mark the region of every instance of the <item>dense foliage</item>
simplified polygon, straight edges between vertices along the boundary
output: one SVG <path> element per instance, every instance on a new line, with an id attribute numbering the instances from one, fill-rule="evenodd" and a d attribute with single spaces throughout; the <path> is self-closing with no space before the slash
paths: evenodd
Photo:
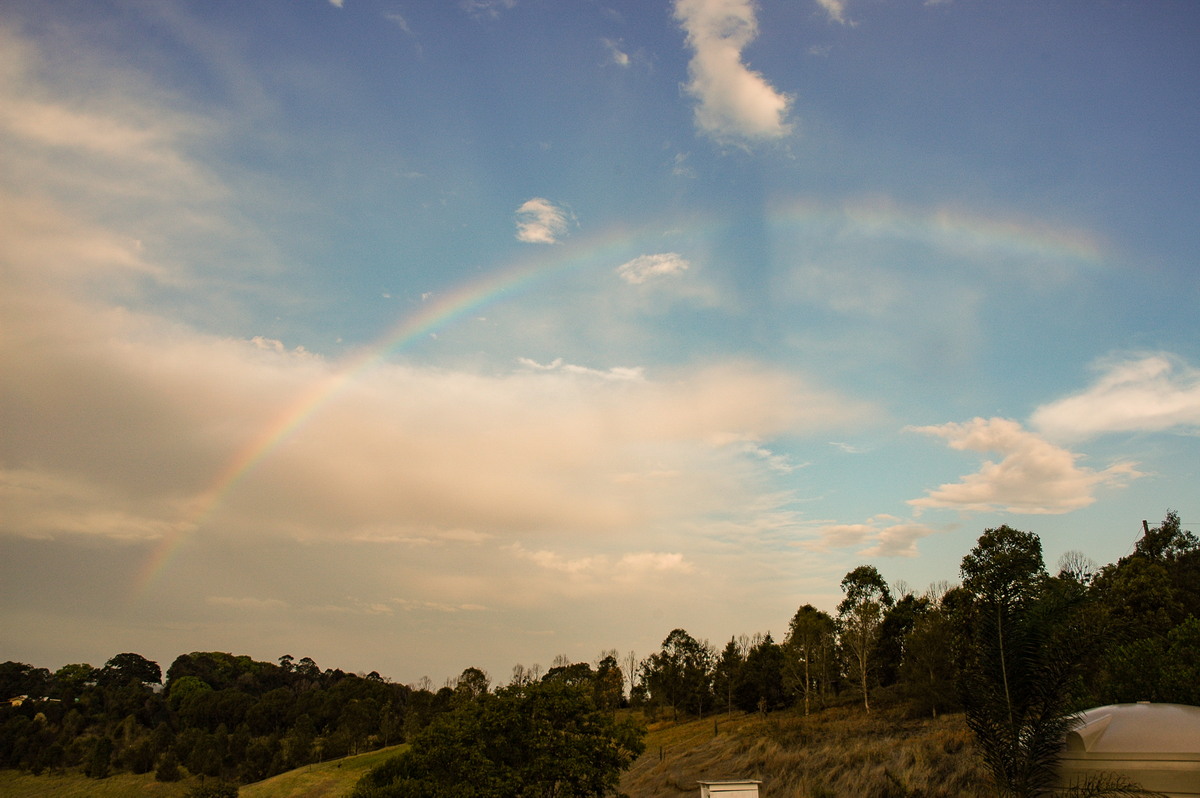
<path id="1" fill-rule="evenodd" d="M 443 714 L 413 739 L 410 749 L 366 775 L 355 791 L 354 798 L 551 798 L 558 796 L 605 796 L 615 791 L 620 774 L 643 751 L 642 729 L 627 722 L 616 722 L 611 714 L 597 708 L 591 684 L 565 671 L 549 674 L 540 682 L 518 683 L 459 702 L 450 712 Z"/>
<path id="2" fill-rule="evenodd" d="M 196 652 L 178 657 L 168 670 L 164 690 L 160 666 L 136 654 L 120 653 L 100 668 L 74 663 L 54 672 L 15 662 L 0 664 L 0 694 L 10 699 L 0 712 L 0 766 L 25 769 L 36 773 L 75 767 L 98 779 L 116 770 L 155 774 L 162 781 L 178 780 L 187 773 L 240 782 L 255 781 L 295 767 L 401 741 L 403 734 L 423 727 L 437 712 L 449 706 L 451 691 L 435 693 L 390 683 L 374 673 L 364 676 L 320 668 L 309 658 L 282 657 L 278 664 L 217 652 Z"/>
<path id="3" fill-rule="evenodd" d="M 641 745 L 635 732 L 615 722 L 617 708 L 634 705 L 653 719 L 666 711 L 674 718 L 738 709 L 763 713 L 798 704 L 806 713 L 835 704 L 904 706 L 912 715 L 964 710 L 998 788 L 1010 795 L 1035 795 L 1048 777 L 1068 714 L 1090 706 L 1144 700 L 1200 705 L 1200 543 L 1171 512 L 1157 528 L 1147 525 L 1132 554 L 1099 568 L 1077 551 L 1066 554 L 1053 575 L 1046 569 L 1037 535 L 1005 527 L 986 531 L 962 561 L 959 587 L 934 587 L 920 595 L 887 583 L 873 566 L 855 567 L 840 583 L 845 597 L 834 616 L 807 604 L 797 609 L 779 643 L 769 633 L 733 637 L 721 650 L 679 628 L 669 632 L 660 649 L 640 661 L 608 651 L 593 664 L 559 660 L 547 672 L 516 666 L 509 684 L 492 689 L 487 674 L 473 667 L 438 692 L 391 683 L 374 673 L 364 676 L 319 668 L 310 658 L 281 657 L 277 664 L 213 651 L 181 655 L 163 675 L 158 665 L 130 652 L 116 655 L 101 667 L 73 663 L 53 672 L 15 661 L 0 664 L 0 764 L 38 773 L 71 768 L 98 779 L 121 769 L 172 781 L 193 773 L 235 782 L 252 782 L 293 767 L 406 740 L 412 751 L 363 782 L 361 796 L 520 795 L 604 795 Z"/>

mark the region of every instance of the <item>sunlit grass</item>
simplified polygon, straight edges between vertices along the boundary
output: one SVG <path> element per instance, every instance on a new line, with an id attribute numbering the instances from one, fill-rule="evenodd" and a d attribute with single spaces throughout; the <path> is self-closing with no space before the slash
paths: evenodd
<path id="1" fill-rule="evenodd" d="M 0 775 L 0 796 L 7 798 L 183 798 L 191 787 L 199 782 L 195 778 L 173 783 L 157 782 L 153 775 L 116 774 L 104 779 L 91 779 L 79 773 L 33 775 L 12 770 L 1 770 Z M 239 794 L 244 798 L 343 798 L 366 772 L 407 747 L 400 745 L 328 762 L 305 766 L 241 788 Z"/>
<path id="2" fill-rule="evenodd" d="M 239 794 L 243 798 L 343 798 L 367 771 L 407 748 L 402 744 L 326 763 L 310 765 L 280 774 L 266 780 L 242 787 Z"/>

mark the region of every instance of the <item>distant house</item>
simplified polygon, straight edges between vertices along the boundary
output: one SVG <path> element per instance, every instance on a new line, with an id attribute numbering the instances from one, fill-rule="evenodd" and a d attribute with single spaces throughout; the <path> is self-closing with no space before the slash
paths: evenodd
<path id="1" fill-rule="evenodd" d="M 28 695 L 20 695 L 8 699 L 7 702 L 11 707 L 19 707 L 30 700 Z"/>
<path id="2" fill-rule="evenodd" d="M 700 798 L 758 798 L 760 780 L 729 780 L 727 781 L 700 781 Z"/>

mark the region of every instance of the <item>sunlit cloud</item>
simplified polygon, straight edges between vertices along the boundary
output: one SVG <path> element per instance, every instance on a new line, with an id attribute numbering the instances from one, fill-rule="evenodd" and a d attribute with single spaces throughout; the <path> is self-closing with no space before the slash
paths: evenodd
<path id="1" fill-rule="evenodd" d="M 674 13 L 687 35 L 687 43 L 693 52 L 689 67 L 689 81 L 684 88 L 696 99 L 695 122 L 701 131 L 719 141 L 739 142 L 778 139 L 791 133 L 793 127 L 787 120 L 791 98 L 772 87 L 761 74 L 748 68 L 742 60 L 742 50 L 757 37 L 758 30 L 754 7 L 750 0 L 676 0 Z"/>
<path id="2" fill-rule="evenodd" d="M 969 422 L 907 428 L 912 431 L 944 438 L 955 450 L 999 453 L 1003 456 L 999 462 L 985 461 L 978 472 L 964 476 L 960 482 L 944 484 L 928 492 L 927 496 L 909 501 L 917 509 L 946 508 L 977 512 L 1001 511 L 1030 514 L 1061 514 L 1086 507 L 1096 500 L 1095 493 L 1100 487 L 1121 485 L 1140 476 L 1133 463 L 1119 463 L 1098 471 L 1077 465 L 1079 455 L 1050 443 L 1040 436 L 1024 429 L 1018 422 L 1001 418 L 976 418 Z"/>
<path id="3" fill-rule="evenodd" d="M 688 562 L 682 553 L 645 551 L 628 553 L 616 558 L 600 554 L 569 557 L 547 549 L 529 550 L 518 544 L 510 547 L 510 551 L 520 558 L 531 562 L 543 569 L 574 577 L 607 580 L 626 580 L 654 574 L 690 574 L 696 571 L 694 564 Z"/>
<path id="4" fill-rule="evenodd" d="M 534 197 L 521 205 L 516 212 L 517 240 L 529 243 L 553 244 L 558 242 L 568 229 L 568 212 L 541 197 Z"/>
<path id="5" fill-rule="evenodd" d="M 1116 432 L 1154 432 L 1170 430 L 1193 432 L 1200 427 L 1200 371 L 1169 353 L 1157 353 L 1135 358 L 1103 362 L 1099 367 L 1100 377 L 1086 390 L 1039 407 L 1032 415 L 1031 424 L 1052 439 L 1079 440 Z"/>
<path id="6" fill-rule="evenodd" d="M 928 525 L 887 515 L 880 515 L 867 519 L 865 523 L 849 524 L 829 523 L 818 528 L 816 538 L 802 543 L 802 547 L 816 551 L 827 551 L 853 548 L 860 557 L 914 557 L 918 555 L 917 542 L 927 536 L 935 534 L 936 530 Z"/>
<path id="7" fill-rule="evenodd" d="M 626 282 L 632 284 L 641 284 L 653 279 L 680 274 L 690 268 L 690 263 L 677 253 L 671 252 L 649 255 L 642 255 L 617 267 L 617 274 Z"/>

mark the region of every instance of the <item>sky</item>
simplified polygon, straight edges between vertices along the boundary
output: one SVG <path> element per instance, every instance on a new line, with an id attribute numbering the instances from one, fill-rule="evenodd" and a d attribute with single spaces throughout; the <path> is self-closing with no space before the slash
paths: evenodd
<path id="1" fill-rule="evenodd" d="M 801 604 L 835 610 L 841 577 L 862 563 L 915 592 L 957 580 L 959 563 L 985 529 L 1005 524 L 1040 535 L 1049 569 L 1069 550 L 1112 563 L 1169 510 L 1200 529 L 1200 263 L 1200 6 L 1190 2 L 913 0 L 156 0 L 7 0 L 0 9 L 0 658 L 53 668 L 134 651 L 163 665 L 190 651 L 313 658 L 321 666 L 439 685 L 471 666 L 504 683 L 514 667 L 652 653 L 675 627 L 714 644 L 768 630 L 780 641 Z"/>

